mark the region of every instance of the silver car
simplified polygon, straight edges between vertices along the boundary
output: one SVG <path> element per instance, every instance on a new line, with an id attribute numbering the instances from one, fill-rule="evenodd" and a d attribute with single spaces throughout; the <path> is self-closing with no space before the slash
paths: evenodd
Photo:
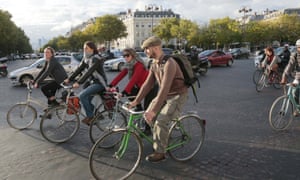
<path id="1" fill-rule="evenodd" d="M 28 66 L 17 69 L 11 72 L 10 72 L 8 77 L 11 81 L 12 85 L 26 85 L 27 82 L 36 78 L 39 73 L 42 69 L 45 63 L 45 59 L 44 58 L 40 58 L 32 64 Z M 74 72 L 80 62 L 77 60 L 72 56 L 55 56 L 55 57 L 63 66 L 68 74 L 69 75 L 73 72 Z M 51 77 L 47 77 L 44 81 L 51 80 Z"/>

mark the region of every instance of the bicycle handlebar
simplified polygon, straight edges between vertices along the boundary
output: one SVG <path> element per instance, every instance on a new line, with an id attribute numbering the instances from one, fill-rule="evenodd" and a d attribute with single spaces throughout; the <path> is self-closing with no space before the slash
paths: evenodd
<path id="1" fill-rule="evenodd" d="M 65 89 L 72 89 L 73 88 L 72 84 L 66 85 L 65 84 L 63 81 L 60 85 L 61 86 Z"/>
<path id="2" fill-rule="evenodd" d="M 134 111 L 133 107 L 132 109 L 128 108 L 129 102 L 125 102 L 127 103 L 122 104 L 122 106 L 121 106 L 123 110 L 124 110 L 132 114 L 140 114 L 144 113 L 144 110 L 140 111 Z"/>

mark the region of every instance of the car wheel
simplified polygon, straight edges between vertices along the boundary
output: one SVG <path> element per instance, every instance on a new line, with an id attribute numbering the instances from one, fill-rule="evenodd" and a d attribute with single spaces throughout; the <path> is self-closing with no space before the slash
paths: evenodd
<path id="1" fill-rule="evenodd" d="M 227 62 L 227 66 L 231 66 L 233 64 L 233 60 L 232 59 Z"/>
<path id="2" fill-rule="evenodd" d="M 20 80 L 21 85 L 27 85 L 27 83 L 32 80 L 33 80 L 33 77 L 29 75 L 25 75 L 21 77 Z"/>
<path id="3" fill-rule="evenodd" d="M 211 61 L 208 61 L 207 66 L 209 68 L 211 68 L 212 64 L 211 65 Z"/>
<path id="4" fill-rule="evenodd" d="M 124 63 L 122 62 L 118 64 L 118 71 L 121 71 L 124 65 Z"/>

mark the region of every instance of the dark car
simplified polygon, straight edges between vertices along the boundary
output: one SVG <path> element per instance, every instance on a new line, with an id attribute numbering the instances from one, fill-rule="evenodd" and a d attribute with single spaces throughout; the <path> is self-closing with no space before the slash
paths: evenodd
<path id="1" fill-rule="evenodd" d="M 173 54 L 173 49 L 169 48 L 162 48 L 162 52 L 163 51 L 165 55 L 169 55 Z"/>
<path id="2" fill-rule="evenodd" d="M 230 52 L 233 57 L 233 58 L 237 59 L 244 58 L 248 59 L 250 55 L 250 51 L 246 48 L 235 48 L 230 51 Z"/>
<path id="3" fill-rule="evenodd" d="M 233 63 L 233 58 L 231 54 L 229 53 L 224 53 L 223 51 L 217 50 L 205 50 L 198 55 L 198 59 L 200 60 L 207 59 L 208 61 L 208 67 L 220 65 L 224 65 L 231 66 Z"/>

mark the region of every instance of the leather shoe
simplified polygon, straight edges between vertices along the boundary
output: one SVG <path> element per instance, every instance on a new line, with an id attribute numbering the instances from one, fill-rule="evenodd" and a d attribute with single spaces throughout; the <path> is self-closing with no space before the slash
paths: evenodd
<path id="1" fill-rule="evenodd" d="M 84 118 L 81 122 L 89 126 L 93 118 L 89 117 L 85 117 L 87 118 Z"/>
<path id="2" fill-rule="evenodd" d="M 165 153 L 159 153 L 155 152 L 151 154 L 146 157 L 146 160 L 150 162 L 155 163 L 160 162 L 166 159 L 165 157 Z"/>

